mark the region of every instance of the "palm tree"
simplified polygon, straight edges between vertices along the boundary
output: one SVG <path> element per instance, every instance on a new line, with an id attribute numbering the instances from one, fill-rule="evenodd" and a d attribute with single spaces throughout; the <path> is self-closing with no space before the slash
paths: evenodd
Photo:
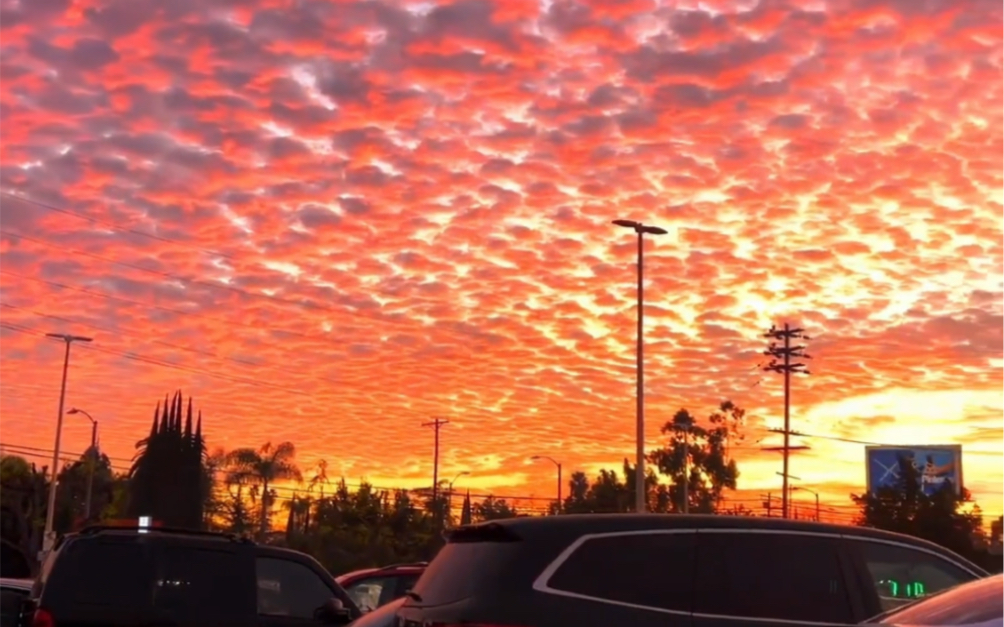
<path id="1" fill-rule="evenodd" d="M 280 481 L 302 481 L 302 475 L 295 463 L 295 445 L 287 441 L 275 446 L 268 442 L 259 448 L 242 448 L 231 451 L 227 456 L 227 465 L 233 478 L 238 485 L 253 485 L 261 496 L 261 505 L 259 535 L 262 540 L 268 531 L 269 515 L 274 493 L 269 487 Z"/>

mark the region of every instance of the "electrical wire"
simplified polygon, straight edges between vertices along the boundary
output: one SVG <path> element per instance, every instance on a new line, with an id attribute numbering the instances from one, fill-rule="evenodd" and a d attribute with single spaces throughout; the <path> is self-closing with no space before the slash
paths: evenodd
<path id="1" fill-rule="evenodd" d="M 169 362 L 135 353 L 116 350 L 90 344 L 81 344 L 79 348 L 83 350 L 99 352 L 124 358 L 142 363 L 149 364 L 193 374 L 198 374 L 228 382 L 242 384 L 265 389 L 270 389 L 313 398 L 316 394 L 300 389 L 281 386 L 268 382 L 250 378 L 234 376 L 202 369 L 173 364 Z M 45 336 L 44 331 L 8 322 L 0 322 L 0 328 L 31 335 Z"/>

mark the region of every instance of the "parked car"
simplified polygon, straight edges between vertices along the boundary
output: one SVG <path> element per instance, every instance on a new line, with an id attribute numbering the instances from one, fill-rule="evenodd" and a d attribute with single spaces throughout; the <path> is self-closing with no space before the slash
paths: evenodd
<path id="1" fill-rule="evenodd" d="M 403 597 L 392 601 L 378 608 L 363 615 L 362 617 L 351 623 L 350 627 L 396 627 L 397 623 L 396 613 L 405 600 Z"/>
<path id="2" fill-rule="evenodd" d="M 516 627 L 608 627 L 612 625 L 701 627 L 804 623 L 853 624 L 912 599 L 986 576 L 986 572 L 963 558 L 932 543 L 880 530 L 757 517 L 609 514 L 517 518 L 461 527 L 448 534 L 448 541 L 417 582 L 398 612 L 398 627 L 481 625 Z"/>
<path id="3" fill-rule="evenodd" d="M 18 626 L 22 603 L 27 597 L 31 589 L 33 581 L 29 579 L 22 579 L 0 578 L 0 627 Z"/>
<path id="4" fill-rule="evenodd" d="M 347 594 L 313 558 L 297 551 L 262 545 L 232 535 L 161 528 L 90 527 L 62 538 L 46 558 L 25 607 L 35 627 L 66 627 L 136 625 L 266 627 L 344 625 L 362 615 Z"/>
<path id="5" fill-rule="evenodd" d="M 381 568 L 374 568 L 354 571 L 336 577 L 336 581 L 342 586 L 360 609 L 365 612 L 373 610 L 403 596 L 412 588 L 428 564 L 425 562 L 415 562 L 389 565 Z"/>
<path id="6" fill-rule="evenodd" d="M 1004 575 L 999 574 L 957 586 L 927 597 L 902 607 L 884 613 L 867 622 L 876 625 L 899 625 L 945 627 L 954 627 L 966 625 L 977 625 L 989 627 L 1000 626 L 1004 621 Z"/>

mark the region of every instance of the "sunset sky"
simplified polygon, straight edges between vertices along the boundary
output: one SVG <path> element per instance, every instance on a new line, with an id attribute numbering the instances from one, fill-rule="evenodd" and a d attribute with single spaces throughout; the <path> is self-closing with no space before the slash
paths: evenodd
<path id="1" fill-rule="evenodd" d="M 124 469 L 163 395 L 181 388 L 203 413 L 210 449 L 293 441 L 305 472 L 323 457 L 331 474 L 387 487 L 431 484 L 433 432 L 420 423 L 443 416 L 441 475 L 476 491 L 545 497 L 554 495 L 554 468 L 527 458 L 551 454 L 570 471 L 616 467 L 634 452 L 635 240 L 609 220 L 628 217 L 668 229 L 646 245 L 647 439 L 658 447 L 660 427 L 682 406 L 703 417 L 727 397 L 748 410 L 746 441 L 737 447 L 743 499 L 780 489 L 780 455 L 759 450 L 778 443 L 783 381 L 761 370 L 766 328 L 786 321 L 807 328 L 812 375 L 794 381 L 792 425 L 812 449 L 793 458 L 790 472 L 836 507 L 864 488 L 864 443 L 963 445 L 966 484 L 987 513 L 1001 515 L 1003 483 L 1002 318 L 1004 212 L 1001 1 L 997 0 L 806 1 L 482 0 L 449 2 L 388 0 L 4 0 L 0 12 L 0 321 L 0 441 L 9 453 L 52 449 L 63 347 L 44 332 L 91 335 L 94 344 L 73 346 L 66 403 L 100 420 L 102 448 Z M 64 451 L 83 452 L 91 429 L 83 415 L 66 416 Z"/>

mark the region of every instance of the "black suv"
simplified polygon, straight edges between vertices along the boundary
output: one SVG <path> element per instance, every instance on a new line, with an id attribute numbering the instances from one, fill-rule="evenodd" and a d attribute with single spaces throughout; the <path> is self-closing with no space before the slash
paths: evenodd
<path id="1" fill-rule="evenodd" d="M 766 518 L 719 516 L 600 514 L 520 518 L 461 527 L 449 534 L 447 543 L 426 569 L 398 613 L 398 627 L 573 627 L 727 627 L 735 625 L 809 623 L 852 624 L 921 596 L 985 576 L 986 572 L 950 551 L 918 539 L 871 529 Z"/>
<path id="2" fill-rule="evenodd" d="M 168 627 L 267 627 L 345 625 L 359 616 L 360 612 L 330 574 L 311 557 L 295 551 L 262 545 L 230 535 L 158 528 L 91 527 L 63 537 L 47 557 L 25 605 L 23 617 L 31 627 L 163 626 Z"/>

